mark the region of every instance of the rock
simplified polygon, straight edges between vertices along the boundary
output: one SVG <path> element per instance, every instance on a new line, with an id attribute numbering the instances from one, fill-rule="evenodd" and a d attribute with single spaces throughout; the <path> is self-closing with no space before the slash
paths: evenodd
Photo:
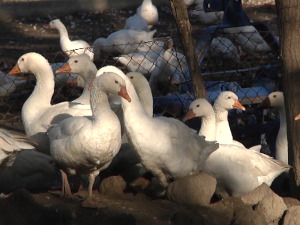
<path id="1" fill-rule="evenodd" d="M 126 183 L 121 176 L 112 176 L 104 179 L 101 183 L 99 187 L 99 191 L 101 194 L 113 196 L 116 195 L 121 195 L 123 194 L 126 187 Z"/>
<path id="2" fill-rule="evenodd" d="M 292 207 L 293 206 L 300 206 L 300 201 L 294 198 L 288 197 L 284 197 L 283 199 L 288 208 Z"/>
<path id="3" fill-rule="evenodd" d="M 256 204 L 260 201 L 266 196 L 270 194 L 274 193 L 267 184 L 263 183 L 252 191 L 241 197 L 242 202 L 249 204 L 253 204 L 252 205 Z"/>
<path id="4" fill-rule="evenodd" d="M 300 221 L 300 206 L 291 206 L 287 211 L 284 217 L 283 221 L 283 225 L 298 225 Z"/>
<path id="5" fill-rule="evenodd" d="M 263 215 L 259 212 L 255 212 L 250 205 L 244 205 L 243 207 L 239 207 L 235 209 L 234 216 L 231 225 L 259 225 L 267 225 L 267 223 Z"/>
<path id="6" fill-rule="evenodd" d="M 282 198 L 274 193 L 266 196 L 259 202 L 255 208 L 255 211 L 258 211 L 262 213 L 268 223 L 275 222 L 276 225 L 281 218 L 287 208 L 287 207 Z"/>
<path id="7" fill-rule="evenodd" d="M 216 179 L 211 176 L 204 173 L 199 173 L 179 179 L 170 184 L 167 189 L 167 197 L 171 200 L 182 204 L 191 205 L 209 205 L 211 198 L 215 192 L 216 186 Z"/>

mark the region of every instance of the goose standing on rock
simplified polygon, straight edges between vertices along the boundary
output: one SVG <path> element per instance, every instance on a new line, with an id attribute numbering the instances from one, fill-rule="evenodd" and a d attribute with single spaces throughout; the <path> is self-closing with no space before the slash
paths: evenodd
<path id="1" fill-rule="evenodd" d="M 148 25 L 149 30 L 150 29 L 156 24 L 157 24 L 158 20 L 158 13 L 157 9 L 155 5 L 153 5 L 152 0 L 143 0 L 142 4 L 137 8 L 137 14 L 147 21 Z"/>
<path id="2" fill-rule="evenodd" d="M 241 196 L 253 190 L 264 182 L 270 186 L 275 178 L 284 172 L 289 170 L 290 166 L 280 161 L 274 159 L 262 153 L 244 148 L 240 146 L 228 144 L 220 144 L 218 149 L 211 154 L 207 160 L 203 171 L 213 176 L 217 179 L 217 188 L 216 192 L 224 197 L 228 196 Z M 193 101 L 190 105 L 188 113 L 184 117 L 183 122 L 194 117 L 202 117 L 202 122 L 199 134 L 206 136 L 206 140 L 212 141 L 216 141 L 216 131 L 215 133 L 216 125 L 214 111 L 210 103 L 205 99 L 198 99 Z"/>
<path id="3" fill-rule="evenodd" d="M 44 152 L 42 153 L 50 154 L 49 147 L 49 139 L 46 133 L 47 127 L 51 124 L 55 124 L 66 118 L 74 116 L 87 116 L 91 115 L 91 108 L 83 109 L 78 109 L 72 106 L 76 104 L 69 102 L 63 102 L 52 105 L 51 101 L 54 91 L 54 76 L 49 62 L 41 55 L 37 53 L 31 52 L 23 55 L 19 58 L 17 63 L 13 69 L 9 73 L 9 75 L 13 75 L 23 73 L 32 73 L 36 79 L 36 84 L 32 93 L 25 102 L 22 108 L 22 120 L 25 130 L 26 135 L 35 139 L 38 144 L 38 150 Z"/>
<path id="4" fill-rule="evenodd" d="M 150 117 L 145 111 L 130 80 L 122 71 L 115 67 L 108 66 L 115 69 L 115 73 L 121 76 L 125 80 L 128 93 L 131 99 L 131 103 L 121 98 L 124 117 L 124 122 L 127 135 L 135 150 L 139 156 L 144 167 L 153 173 L 163 187 L 167 187 L 169 179 L 176 179 L 199 172 L 204 166 L 206 160 L 210 154 L 218 148 L 218 144 L 215 142 L 208 142 L 206 141 L 183 123 L 180 121 L 173 118 L 161 117 Z"/>
<path id="5" fill-rule="evenodd" d="M 119 150 L 121 145 L 121 131 L 120 122 L 115 114 L 111 109 L 108 100 L 108 93 L 119 95 L 127 101 L 131 101 L 126 89 L 124 80 L 116 74 L 105 73 L 95 80 L 91 92 L 91 105 L 93 117 L 77 117 L 69 118 L 63 121 L 56 126 L 52 127 L 48 130 L 50 141 L 51 155 L 59 166 L 66 172 L 74 171 L 78 174 L 89 174 L 89 184 L 87 197 L 82 204 L 85 207 L 101 207 L 101 203 L 97 203 L 92 200 L 92 190 L 95 178 L 100 171 L 108 167 L 112 160 Z M 71 194 L 70 187 L 62 187 L 67 190 Z"/>
<path id="6" fill-rule="evenodd" d="M 77 40 L 71 41 L 69 37 L 68 32 L 65 26 L 60 20 L 61 19 L 57 19 L 50 21 L 50 23 L 49 24 L 50 28 L 55 28 L 59 31 L 60 39 L 60 44 L 63 52 L 65 52 L 69 57 L 83 54 L 87 54 L 90 58 L 92 61 L 94 58 L 94 54 L 90 46 L 86 41 L 82 40 Z"/>
<path id="7" fill-rule="evenodd" d="M 287 133 L 286 114 L 285 109 L 283 92 L 277 91 L 278 92 L 274 92 L 270 93 L 268 97 L 261 103 L 261 107 L 265 106 L 277 108 L 279 112 L 280 126 L 278 134 L 276 140 L 275 158 L 287 164 L 288 164 L 288 146 Z"/>

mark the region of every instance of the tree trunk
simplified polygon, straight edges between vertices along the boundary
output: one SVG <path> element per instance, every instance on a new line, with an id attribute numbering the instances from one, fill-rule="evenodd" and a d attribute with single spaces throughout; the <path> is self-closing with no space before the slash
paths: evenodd
<path id="1" fill-rule="evenodd" d="M 283 64 L 283 88 L 287 119 L 287 125 L 289 149 L 289 164 L 293 167 L 291 171 L 292 178 L 291 181 L 291 194 L 295 197 L 300 198 L 300 121 L 295 121 L 293 117 L 300 113 L 300 99 L 299 101 L 300 93 L 300 0 L 276 0 L 277 13 L 278 17 L 278 26 L 280 38 L 281 56 Z"/>
<path id="2" fill-rule="evenodd" d="M 206 98 L 206 91 L 204 85 L 203 78 L 201 75 L 201 71 L 198 65 L 198 62 L 195 50 L 195 44 L 191 34 L 191 25 L 189 21 L 187 10 L 183 0 L 170 0 L 170 4 L 172 9 L 173 15 L 175 18 L 179 31 L 180 31 L 182 43 L 184 48 L 184 52 L 186 57 L 189 68 L 189 72 L 193 83 L 193 87 L 194 93 L 196 98 Z"/>

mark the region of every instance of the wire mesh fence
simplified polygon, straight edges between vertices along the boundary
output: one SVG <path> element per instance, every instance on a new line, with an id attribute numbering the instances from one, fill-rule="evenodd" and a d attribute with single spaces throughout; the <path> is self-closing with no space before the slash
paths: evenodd
<path id="1" fill-rule="evenodd" d="M 281 67 L 277 49 L 274 47 L 276 40 L 265 42 L 271 33 L 269 30 L 261 32 L 246 26 L 246 30 L 234 28 L 216 29 L 208 38 L 204 39 L 200 36 L 194 36 L 197 41 L 197 51 L 199 58 L 199 65 L 205 84 L 208 100 L 213 103 L 220 92 L 227 90 L 233 91 L 247 108 L 246 112 L 233 111 L 228 115 L 234 137 L 250 146 L 262 142 L 261 135 L 268 131 L 267 127 L 272 125 L 278 118 L 271 113 L 263 113 L 262 109 L 257 109 L 257 105 L 270 93 L 276 90 L 280 90 L 280 73 Z M 96 47 L 84 49 L 86 51 L 93 51 L 95 55 L 94 62 L 98 68 L 107 65 L 114 65 L 126 72 L 135 71 L 140 72 L 148 78 L 154 100 L 154 115 L 161 115 L 170 116 L 180 119 L 187 109 L 189 105 L 195 98 L 193 93 L 191 77 L 189 73 L 187 62 L 182 48 L 179 42 L 173 43 L 173 37 L 165 37 L 137 43 L 127 43 L 116 45 L 106 46 L 105 51 Z M 33 90 L 35 81 L 29 74 L 24 80 L 1 73 L 0 82 L 0 101 L 1 107 L 0 124 L 7 126 L 23 129 L 20 115 L 22 106 Z M 46 52 L 42 55 L 49 61 L 54 71 L 56 84 L 52 103 L 57 103 L 63 101 L 71 101 L 80 95 L 82 89 L 68 84 L 71 79 L 78 79 L 77 75 L 67 74 L 55 74 L 56 70 L 62 66 L 68 59 L 67 54 L 77 54 L 76 50 L 67 53 L 59 52 Z M 195 120 L 187 124 L 195 128 L 199 127 L 199 121 Z M 3 72 L 8 68 L 0 68 Z"/>

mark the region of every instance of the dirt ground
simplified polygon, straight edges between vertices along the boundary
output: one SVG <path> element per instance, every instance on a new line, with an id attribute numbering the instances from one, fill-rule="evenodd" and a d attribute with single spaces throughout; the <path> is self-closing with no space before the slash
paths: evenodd
<path id="1" fill-rule="evenodd" d="M 30 193 L 24 190 L 20 190 L 11 194 L 9 197 L 0 199 L 0 224 L 32 224 L 129 224 L 152 225 L 157 224 L 161 225 L 174 224 L 172 220 L 173 216 L 179 211 L 185 210 L 185 207 L 169 201 L 165 199 L 158 199 L 154 200 L 143 194 L 136 194 L 128 193 L 118 196 L 108 196 L 100 195 L 96 190 L 94 193 L 96 200 L 101 202 L 107 207 L 97 210 L 80 208 L 81 197 L 74 201 L 62 199 L 55 195 L 46 192 L 38 193 Z M 42 17 L 22 18 L 12 18 L 4 21 L 0 21 L 0 70 L 7 72 L 14 66 L 18 58 L 24 53 L 34 51 L 41 53 L 51 62 L 61 59 L 59 42 L 59 36 L 56 31 L 46 30 L 43 26 L 49 22 L 56 15 L 46 16 Z M 106 36 L 110 33 L 122 27 L 126 18 L 134 13 L 134 9 L 127 11 L 120 11 L 113 9 L 103 13 L 93 12 L 89 13 L 85 12 L 81 12 L 70 15 L 66 15 L 60 18 L 65 24 L 72 39 L 83 39 L 92 44 L 95 39 L 102 36 Z M 257 21 L 263 21 L 267 23 L 275 34 L 277 33 L 276 20 L 276 10 L 274 5 L 274 1 L 253 1 L 249 0 L 245 2 L 244 7 L 251 19 Z M 175 22 L 168 7 L 162 7 L 160 10 L 160 23 L 154 28 L 158 30 L 156 37 L 164 37 L 168 35 L 178 38 Z M 199 27 L 194 23 L 194 28 Z M 82 192 L 81 195 L 86 194 Z"/>

